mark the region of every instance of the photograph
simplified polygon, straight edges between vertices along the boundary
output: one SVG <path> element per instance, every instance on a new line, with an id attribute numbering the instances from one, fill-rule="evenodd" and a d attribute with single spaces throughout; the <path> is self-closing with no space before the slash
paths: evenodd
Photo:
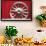
<path id="1" fill-rule="evenodd" d="M 0 46 L 46 46 L 46 0 L 0 0 Z"/>
<path id="2" fill-rule="evenodd" d="M 1 10 L 2 8 L 1 12 L 2 10 L 1 15 L 1 20 L 14 20 L 12 21 L 17 20 L 26 20 L 24 21 L 29 20 L 31 21 L 32 19 L 32 0 L 26 0 L 28 1 L 23 0 L 17 1 L 19 0 L 2 0 Z"/>

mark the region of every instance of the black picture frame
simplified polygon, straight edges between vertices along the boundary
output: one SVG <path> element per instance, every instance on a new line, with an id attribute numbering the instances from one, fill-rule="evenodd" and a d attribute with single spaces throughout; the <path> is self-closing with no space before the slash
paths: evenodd
<path id="1" fill-rule="evenodd" d="M 4 8 L 2 7 L 3 1 L 7 2 L 7 1 L 10 1 L 10 0 L 1 0 L 1 21 L 32 21 L 32 0 L 27 0 L 28 1 L 31 2 L 31 6 L 30 7 L 31 7 L 30 15 L 31 14 L 31 19 L 30 20 L 27 19 L 27 20 L 20 20 L 19 19 L 17 20 L 15 19 L 15 20 L 9 19 L 7 20 L 7 19 L 4 19 L 2 18 L 3 15 L 2 15 L 3 13 L 2 12 L 3 11 L 2 8 Z M 21 0 L 16 0 L 16 1 L 21 1 Z M 22 2 L 26 0 L 23 0 Z M 12 2 L 13 0 L 11 0 Z M 14 0 L 15 1 L 15 0 Z M 4 12 L 5 12 L 5 11 Z"/>

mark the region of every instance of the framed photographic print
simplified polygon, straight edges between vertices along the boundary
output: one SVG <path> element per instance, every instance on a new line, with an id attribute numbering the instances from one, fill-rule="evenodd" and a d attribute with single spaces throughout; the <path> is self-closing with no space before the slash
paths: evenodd
<path id="1" fill-rule="evenodd" d="M 14 20 L 12 21 L 17 20 L 19 21 L 20 19 L 20 21 L 23 20 L 27 21 L 30 20 L 28 21 L 32 20 L 32 0 L 1 0 L 2 4 L 1 2 L 1 20 Z"/>

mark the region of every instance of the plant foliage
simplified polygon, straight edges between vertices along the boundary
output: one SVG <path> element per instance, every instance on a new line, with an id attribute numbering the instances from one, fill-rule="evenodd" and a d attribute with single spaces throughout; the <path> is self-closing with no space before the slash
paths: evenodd
<path id="1" fill-rule="evenodd" d="M 40 14 L 42 15 L 39 15 L 35 18 L 40 21 L 46 20 L 46 14 Z"/>
<path id="2" fill-rule="evenodd" d="M 7 34 L 5 35 L 11 38 L 12 36 L 16 36 L 18 32 L 15 26 L 6 26 L 6 30 L 5 28 L 6 32 L 5 34 Z"/>

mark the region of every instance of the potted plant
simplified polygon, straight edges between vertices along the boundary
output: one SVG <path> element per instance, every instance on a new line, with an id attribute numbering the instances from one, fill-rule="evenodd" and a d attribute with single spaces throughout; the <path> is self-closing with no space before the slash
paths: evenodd
<path id="1" fill-rule="evenodd" d="M 41 26 L 46 27 L 46 14 L 43 14 L 39 15 L 35 18 L 38 20 L 39 20 Z"/>
<path id="2" fill-rule="evenodd" d="M 17 36 L 18 31 L 17 30 L 15 26 L 6 26 L 6 30 L 5 28 L 6 32 L 5 33 L 8 38 L 9 39 L 10 39 L 14 36 Z"/>
<path id="3" fill-rule="evenodd" d="M 46 27 L 46 6 L 40 6 L 40 8 L 42 12 L 43 13 L 39 15 L 36 17 L 37 21 L 38 19 L 42 27 Z"/>

